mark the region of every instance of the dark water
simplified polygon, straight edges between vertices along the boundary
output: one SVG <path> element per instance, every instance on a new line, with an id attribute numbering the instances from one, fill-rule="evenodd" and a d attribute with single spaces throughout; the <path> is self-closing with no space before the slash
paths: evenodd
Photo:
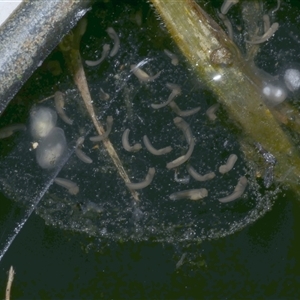
<path id="1" fill-rule="evenodd" d="M 12 264 L 16 271 L 12 292 L 12 299 L 78 299 L 117 298 L 152 299 L 156 298 L 183 299 L 189 298 L 226 299 L 295 299 L 299 298 L 300 268 L 299 240 L 300 228 L 300 212 L 299 203 L 289 194 L 278 198 L 272 210 L 254 224 L 235 234 L 222 239 L 197 245 L 173 245 L 147 242 L 137 243 L 117 243 L 90 245 L 95 242 L 55 228 L 45 226 L 43 220 L 35 216 L 29 220 L 1 262 L 1 289 L 4 294 L 7 271 Z M 189 252 L 183 265 L 177 270 L 175 265 L 185 250 Z"/>
<path id="2" fill-rule="evenodd" d="M 259 220 L 234 234 L 213 241 L 172 243 L 164 242 L 159 243 L 149 239 L 139 242 L 92 238 L 67 230 L 45 225 L 44 219 L 34 214 L 28 220 L 0 263 L 1 289 L 4 293 L 8 270 L 11 264 L 15 267 L 16 274 L 12 290 L 12 299 L 78 299 L 119 298 L 150 299 L 163 298 L 178 299 L 182 298 L 233 299 L 255 298 L 274 299 L 299 299 L 299 269 L 300 255 L 298 249 L 298 239 L 300 228 L 300 208 L 298 200 L 291 192 L 283 191 L 274 199 L 272 209 Z M 104 30 L 108 25 L 113 25 L 123 33 L 122 26 L 126 26 L 134 32 L 136 25 L 132 19 L 137 11 L 141 11 L 144 25 L 139 36 L 140 44 L 135 48 L 130 44 L 137 39 L 131 35 L 122 43 L 134 52 L 122 56 L 142 58 L 172 44 L 166 37 L 166 33 L 158 31 L 156 18 L 147 6 L 131 0 L 117 6 L 114 0 L 110 3 L 96 5 L 88 16 L 88 34 L 83 37 L 82 46 L 83 57 L 87 59 L 93 56 L 97 42 L 102 46 L 102 35 L 109 41 Z M 1 125 L 12 122 L 27 122 L 28 112 L 33 102 L 47 96 L 57 88 L 70 88 L 71 79 L 68 75 L 59 51 L 54 51 L 49 60 L 57 60 L 61 62 L 63 74 L 50 77 L 46 61 L 17 96 L 12 106 L 1 120 Z M 280 66 L 291 60 L 298 61 L 300 56 L 294 52 L 300 48 L 294 34 L 289 40 L 289 48 L 283 37 L 289 32 L 298 30 L 297 3 L 286 2 L 277 16 L 283 23 L 278 40 L 265 46 L 257 58 L 257 64 L 272 73 L 276 73 Z M 7 224 L 11 219 L 12 225 L 19 212 L 18 205 L 1 195 L 1 207 L 0 216 L 1 224 Z M 94 84 L 110 66 L 105 62 L 100 68 L 87 71 L 90 81 Z M 143 96 L 148 97 L 148 89 L 137 89 L 136 93 L 139 101 L 138 113 L 142 115 L 142 110 L 146 108 Z M 9 139 L 5 146 L 1 141 L 1 155 L 5 157 L 14 147 L 14 139 Z M 200 85 L 207 106 L 213 104 L 212 96 Z M 142 156 L 133 170 L 143 173 L 140 168 L 146 159 Z M 1 243 L 6 236 L 6 225 L 1 228 Z M 153 200 L 155 189 L 149 193 L 144 195 Z M 109 93 L 113 93 L 107 83 L 101 82 Z M 189 103 L 193 108 L 198 102 L 192 99 Z M 214 1 L 213 6 L 219 7 L 222 1 Z M 184 255 L 182 266 L 175 266 Z M 165 76 L 171 79 L 173 74 L 165 72 Z M 99 19 L 104 27 L 99 29 Z M 275 0 L 274 5 L 268 4 L 267 10 L 275 5 Z M 119 63 L 115 62 L 114 68 L 119 67 Z M 237 150 L 235 141 L 232 149 Z M 270 58 L 269 52 L 276 53 Z M 198 120 L 191 119 L 196 125 Z M 233 128 L 227 124 L 227 130 Z M 116 183 L 110 182 L 111 187 Z M 292 101 L 296 102 L 295 96 Z"/>

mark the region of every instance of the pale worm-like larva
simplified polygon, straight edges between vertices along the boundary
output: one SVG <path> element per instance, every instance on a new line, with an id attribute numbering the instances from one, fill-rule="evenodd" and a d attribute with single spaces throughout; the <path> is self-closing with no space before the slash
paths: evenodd
<path id="1" fill-rule="evenodd" d="M 100 97 L 100 99 L 104 101 L 108 101 L 110 98 L 109 94 L 105 93 L 103 89 L 101 87 L 99 91 Z"/>
<path id="2" fill-rule="evenodd" d="M 164 148 L 158 150 L 154 148 L 150 141 L 146 135 L 145 136 L 144 134 L 143 141 L 145 145 L 147 150 L 151 153 L 155 155 L 163 155 L 168 153 L 172 151 L 172 147 L 170 146 L 168 146 Z"/>
<path id="3" fill-rule="evenodd" d="M 125 150 L 127 150 L 129 152 L 136 152 L 142 149 L 142 145 L 139 143 L 137 143 L 132 146 L 130 146 L 129 141 L 129 137 L 130 129 L 126 129 L 123 134 L 122 137 L 122 144 Z"/>
<path id="4" fill-rule="evenodd" d="M 237 155 L 233 154 L 231 154 L 228 159 L 225 165 L 221 165 L 219 168 L 219 172 L 222 174 L 224 174 L 228 172 L 233 168 L 235 163 L 237 160 Z"/>
<path id="5" fill-rule="evenodd" d="M 94 142 L 98 142 L 103 140 L 107 138 L 109 135 L 112 129 L 113 123 L 113 117 L 111 116 L 107 116 L 106 123 L 106 129 L 107 129 L 105 133 L 102 135 L 91 137 L 90 136 L 90 140 Z"/>
<path id="6" fill-rule="evenodd" d="M 54 97 L 55 107 L 58 114 L 61 119 L 66 123 L 70 125 L 74 124 L 73 123 L 73 119 L 72 121 L 66 114 L 64 110 L 64 100 L 63 93 L 59 91 L 57 91 L 56 93 L 55 91 Z"/>
<path id="7" fill-rule="evenodd" d="M 171 83 L 167 83 L 166 85 L 169 89 L 173 90 L 172 91 L 167 100 L 167 101 L 161 104 L 151 104 L 151 107 L 155 109 L 159 109 L 164 107 L 171 103 L 174 99 L 176 97 L 181 94 L 181 90 L 180 86 Z"/>
<path id="8" fill-rule="evenodd" d="M 185 137 L 187 142 L 189 145 L 189 149 L 185 155 L 181 156 L 173 161 L 168 163 L 166 167 L 169 169 L 171 169 L 177 167 L 187 161 L 191 156 L 194 149 L 195 143 L 192 134 L 191 130 L 188 123 L 181 118 L 179 117 L 177 117 L 173 119 L 175 125 L 180 129 L 181 129 Z"/>
<path id="9" fill-rule="evenodd" d="M 86 163 L 91 163 L 93 162 L 91 158 L 86 155 L 79 147 L 81 147 L 84 141 L 84 137 L 79 137 L 76 142 L 76 146 L 75 153 L 80 160 Z"/>
<path id="10" fill-rule="evenodd" d="M 276 8 L 271 12 L 274 13 L 279 10 L 280 6 L 280 2 L 282 1 L 278 0 L 277 0 L 277 4 Z"/>
<path id="11" fill-rule="evenodd" d="M 54 128 L 57 121 L 57 113 L 53 110 L 49 108 L 42 106 L 37 106 L 30 110 L 30 128 L 31 134 L 35 139 L 39 139 L 47 136 L 52 129 Z"/>
<path id="12" fill-rule="evenodd" d="M 200 181 L 205 181 L 213 179 L 216 175 L 214 172 L 210 172 L 204 175 L 200 175 L 193 167 L 189 166 L 188 165 L 187 170 L 191 177 L 193 177 L 195 180 Z"/>
<path id="13" fill-rule="evenodd" d="M 206 114 L 211 121 L 213 121 L 218 117 L 215 114 L 215 113 L 218 109 L 219 108 L 219 104 L 217 103 L 211 106 L 207 109 Z"/>
<path id="14" fill-rule="evenodd" d="M 100 59 L 95 61 L 86 60 L 85 63 L 89 66 L 96 66 L 106 59 L 109 53 L 110 47 L 110 45 L 108 44 L 104 44 L 102 53 Z"/>
<path id="15" fill-rule="evenodd" d="M 200 107 L 197 107 L 193 109 L 189 110 L 183 111 L 179 108 L 175 102 L 176 101 L 173 101 L 168 104 L 171 109 L 178 115 L 182 117 L 185 117 L 190 116 L 197 113 L 200 109 Z"/>
<path id="16" fill-rule="evenodd" d="M 179 128 L 183 133 L 185 137 L 188 144 L 190 145 L 190 144 L 193 139 L 193 137 L 189 124 L 184 120 L 180 117 L 175 117 L 173 120 L 173 121 L 177 128 Z"/>
<path id="17" fill-rule="evenodd" d="M 247 186 L 247 182 L 248 182 L 246 177 L 244 176 L 240 178 L 237 185 L 236 186 L 233 193 L 225 197 L 219 199 L 220 202 L 225 203 L 233 201 L 239 198 L 244 192 Z"/>
<path id="18" fill-rule="evenodd" d="M 238 3 L 240 1 L 238 0 L 224 0 L 224 1 L 221 7 L 221 13 L 225 15 L 233 5 Z"/>
<path id="19" fill-rule="evenodd" d="M 76 183 L 75 183 L 70 180 L 58 177 L 54 179 L 54 182 L 60 186 L 64 187 L 64 188 L 68 189 L 68 191 L 71 195 L 75 195 L 79 192 L 79 188 Z"/>
<path id="20" fill-rule="evenodd" d="M 80 148 L 76 148 L 75 151 L 75 153 L 79 159 L 85 163 L 88 163 L 89 164 L 93 162 L 93 160 L 84 153 Z"/>
<path id="21" fill-rule="evenodd" d="M 169 196 L 171 200 L 189 199 L 192 200 L 199 200 L 204 198 L 208 196 L 208 191 L 204 188 L 200 188 L 202 189 L 196 189 L 186 190 L 174 193 Z"/>
<path id="22" fill-rule="evenodd" d="M 178 65 L 179 61 L 178 57 L 176 56 L 178 55 L 176 55 L 170 51 L 166 49 L 164 49 L 164 53 L 171 59 L 171 63 L 176 66 Z"/>
<path id="23" fill-rule="evenodd" d="M 108 27 L 106 31 L 110 37 L 114 41 L 114 45 L 110 53 L 110 57 L 112 57 L 116 55 L 120 47 L 120 40 L 118 35 L 112 27 Z"/>
<path id="24" fill-rule="evenodd" d="M 276 22 L 271 25 L 271 26 L 268 30 L 268 31 L 264 33 L 261 37 L 256 37 L 251 41 L 246 40 L 247 43 L 254 44 L 258 44 L 262 43 L 266 41 L 270 38 L 271 38 L 273 34 L 277 31 L 279 27 L 279 23 Z"/>
<path id="25" fill-rule="evenodd" d="M 149 169 L 144 181 L 137 183 L 126 183 L 126 186 L 130 189 L 136 190 L 137 189 L 142 189 L 146 187 L 151 184 L 152 181 L 155 173 L 155 168 L 149 168 Z"/>
<path id="26" fill-rule="evenodd" d="M 195 143 L 193 139 L 192 139 L 189 145 L 189 149 L 185 155 L 181 156 L 173 161 L 168 163 L 167 163 L 166 167 L 169 169 L 171 169 L 177 167 L 187 161 L 191 156 L 194 149 L 194 147 Z"/>
<path id="27" fill-rule="evenodd" d="M 222 20 L 227 29 L 229 38 L 232 40 L 233 40 L 233 30 L 232 25 L 229 19 L 224 14 L 218 13 L 219 18 Z"/>
<path id="28" fill-rule="evenodd" d="M 82 145 L 84 141 L 84 137 L 82 136 L 78 138 L 76 142 L 76 147 L 78 147 Z"/>
<path id="29" fill-rule="evenodd" d="M 160 70 L 156 75 L 152 76 L 150 76 L 144 71 L 138 67 L 134 64 L 133 63 L 130 67 L 130 68 L 133 73 L 140 81 L 145 82 L 149 82 L 153 81 L 160 76 L 161 72 Z"/>
<path id="30" fill-rule="evenodd" d="M 26 130 L 26 126 L 23 124 L 14 124 L 7 126 L 0 129 L 0 139 L 6 138 L 12 135 L 14 132 L 19 131 L 24 131 Z"/>

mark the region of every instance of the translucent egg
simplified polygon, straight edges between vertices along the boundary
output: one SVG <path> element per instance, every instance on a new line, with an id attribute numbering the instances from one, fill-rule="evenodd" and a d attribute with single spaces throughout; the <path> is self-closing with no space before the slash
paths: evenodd
<path id="1" fill-rule="evenodd" d="M 55 111 L 49 108 L 42 106 L 36 106 L 31 110 L 30 115 L 30 130 L 32 137 L 36 139 L 40 139 L 46 137 L 53 128 L 55 127 L 57 119 L 57 115 Z"/>
<path id="2" fill-rule="evenodd" d="M 64 132 L 61 128 L 54 127 L 49 133 L 46 137 L 42 138 L 36 151 L 36 158 L 38 163 L 41 167 L 45 169 L 49 169 L 53 168 L 58 165 L 62 158 L 65 152 L 66 148 L 66 140 Z"/>
<path id="3" fill-rule="evenodd" d="M 287 95 L 286 90 L 279 85 L 278 85 L 267 83 L 264 87 L 262 91 L 263 94 L 265 98 L 265 103 L 270 106 L 275 106 L 281 103 L 286 99 Z"/>
<path id="4" fill-rule="evenodd" d="M 290 68 L 286 70 L 285 71 L 283 76 L 286 87 L 292 92 L 299 90 L 300 86 L 300 72 L 298 69 Z"/>

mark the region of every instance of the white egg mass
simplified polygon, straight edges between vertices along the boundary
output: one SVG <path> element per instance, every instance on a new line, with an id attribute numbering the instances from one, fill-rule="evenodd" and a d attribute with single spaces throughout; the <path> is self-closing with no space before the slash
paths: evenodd
<path id="1" fill-rule="evenodd" d="M 300 87 L 300 71 L 296 69 L 291 68 L 286 70 L 283 77 L 284 77 L 284 81 L 288 89 L 292 92 L 293 92 L 297 91 Z"/>
<path id="2" fill-rule="evenodd" d="M 49 169 L 53 168 L 58 165 L 62 158 L 65 152 L 67 144 L 66 145 L 66 140 L 64 132 L 61 128 L 54 127 L 47 136 L 41 139 L 38 147 L 36 151 L 36 158 L 38 163 L 41 167 L 45 169 Z"/>
<path id="3" fill-rule="evenodd" d="M 30 115 L 30 130 L 32 137 L 38 140 L 47 136 L 54 127 L 55 127 L 57 119 L 57 113 L 52 109 L 42 106 L 36 106 L 31 110 Z"/>

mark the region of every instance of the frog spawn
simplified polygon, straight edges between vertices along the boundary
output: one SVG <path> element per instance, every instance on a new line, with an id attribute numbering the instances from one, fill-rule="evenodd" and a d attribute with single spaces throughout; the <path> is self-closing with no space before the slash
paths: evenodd
<path id="1" fill-rule="evenodd" d="M 148 141 L 154 141 L 154 145 L 158 147 L 159 151 L 159 147 L 162 143 L 157 143 L 158 136 L 143 131 L 139 132 L 132 125 L 127 129 L 120 129 L 120 125 L 114 125 L 114 132 L 109 133 L 112 140 L 116 140 L 114 136 L 121 130 L 123 133 L 122 137 L 113 144 L 117 147 L 118 143 L 121 143 L 126 151 L 128 151 L 125 160 L 130 157 L 134 158 L 135 156 L 145 152 L 140 143 L 141 138 L 137 138 L 137 134 L 149 136 L 148 140 L 144 139 L 145 145 L 149 145 Z M 176 174 L 177 169 L 184 167 L 183 164 L 188 160 L 192 158 L 193 150 L 198 143 L 196 142 L 188 123 L 181 118 L 174 118 L 174 127 L 180 129 L 173 132 L 178 136 L 184 135 L 188 148 L 187 154 L 180 156 L 166 165 L 175 170 Z M 129 185 L 130 188 L 145 188 L 145 192 L 147 190 L 151 191 L 156 179 L 160 176 L 161 170 L 160 168 L 149 168 L 150 176 L 150 181 L 147 172 L 147 166 L 139 176 L 133 176 L 137 179 L 133 179 L 133 186 Z M 209 191 L 204 188 L 199 192 L 194 192 L 190 190 L 186 190 L 183 194 L 179 191 L 173 190 L 173 194 L 180 193 L 176 196 L 170 197 L 173 199 L 185 199 L 198 200 L 208 196 Z M 149 75 L 144 71 L 139 69 L 138 78 L 141 86 L 154 84 L 159 80 L 163 80 L 163 78 L 158 78 L 158 74 L 153 76 Z M 164 110 L 168 109 L 168 105 L 163 105 L 160 110 Z M 130 80 L 137 82 L 137 81 L 132 75 Z M 144 196 L 141 200 L 141 206 L 145 201 Z M 170 157 L 169 153 L 164 153 L 162 156 L 169 155 L 165 157 Z M 164 146 L 173 147 L 173 145 L 165 144 Z M 104 208 L 102 215 L 107 212 Z M 198 107 L 195 113 L 200 112 Z M 179 89 L 176 90 L 176 95 L 182 93 L 177 93 Z M 172 98 L 170 102 L 171 104 L 174 100 Z M 143 218 L 146 216 L 142 213 Z M 172 88 L 170 92 L 174 92 Z M 116 97 L 112 95 L 112 99 Z M 167 172 L 172 173 L 173 170 Z M 103 120 L 106 117 L 102 116 Z M 153 170 L 153 175 L 150 171 Z M 151 73 L 155 75 L 155 72 Z M 196 116 L 197 119 L 200 116 Z M 224 205 L 219 203 L 218 205 Z M 138 219 L 141 220 L 140 216 Z M 101 148 L 101 143 L 99 145 Z M 147 69 L 143 67 L 143 69 Z M 146 164 L 149 166 L 153 166 Z"/>
<path id="2" fill-rule="evenodd" d="M 38 211 L 46 219 L 47 223 L 102 236 L 115 235 L 118 239 L 117 230 L 119 230 L 121 238 L 128 235 L 128 212 L 132 214 L 132 222 L 136 224 L 134 238 L 140 238 L 154 236 L 169 241 L 174 234 L 171 216 L 161 217 L 169 211 L 178 218 L 181 229 L 177 229 L 181 239 L 195 239 L 198 233 L 201 237 L 223 236 L 232 229 L 239 227 L 240 219 L 232 217 L 226 213 L 237 205 L 249 205 L 249 210 L 257 204 L 264 202 L 259 195 L 250 200 L 245 197 L 239 201 L 226 205 L 219 203 L 218 199 L 229 194 L 233 191 L 238 179 L 247 172 L 247 177 L 252 177 L 249 171 L 241 168 L 241 158 L 230 172 L 221 176 L 217 174 L 212 180 L 202 182 L 200 186 L 208 190 L 210 196 L 201 201 L 170 201 L 169 196 L 182 190 L 188 190 L 180 188 L 181 183 L 166 185 L 159 184 L 169 176 L 173 179 L 173 174 L 179 171 L 185 176 L 186 172 L 185 165 L 179 165 L 171 170 L 166 170 L 166 162 L 170 162 L 177 157 L 181 157 L 193 142 L 195 151 L 191 151 L 189 160 L 198 172 L 205 175 L 209 171 L 216 171 L 234 149 L 223 145 L 224 141 L 216 146 L 212 146 L 208 142 L 208 138 L 213 134 L 207 126 L 205 135 L 196 125 L 202 118 L 201 125 L 211 126 L 211 122 L 205 123 L 205 116 L 201 110 L 186 120 L 192 130 L 192 138 L 187 137 L 183 143 L 181 142 L 185 132 L 175 126 L 171 119 L 167 121 L 170 114 L 170 107 L 166 106 L 159 111 L 154 112 L 156 119 L 165 122 L 164 127 L 169 127 L 172 140 L 168 139 L 162 132 L 156 131 L 155 122 L 148 122 L 146 117 L 142 115 L 138 107 L 133 104 L 137 111 L 132 121 L 127 120 L 119 106 L 118 110 L 113 106 L 113 101 L 105 105 L 114 107 L 112 110 L 102 110 L 98 117 L 104 120 L 106 115 L 113 115 L 116 123 L 110 137 L 118 151 L 123 156 L 123 160 L 126 164 L 126 169 L 132 174 L 131 178 L 134 183 L 140 183 L 145 177 L 150 166 L 155 168 L 156 172 L 150 185 L 141 191 L 141 201 L 132 210 L 132 206 L 123 206 L 123 202 L 129 201 L 124 195 L 126 191 L 124 184 L 119 183 L 123 192 L 118 191 L 110 182 L 116 182 L 116 176 L 111 176 L 109 171 L 105 174 L 111 181 L 96 173 L 95 169 L 102 168 L 95 159 L 91 165 L 85 165 L 75 158 L 75 162 L 71 172 L 79 172 L 77 177 L 81 192 L 74 196 L 68 196 L 55 202 L 53 195 L 47 195 Z M 144 149 L 134 153 L 124 151 L 121 147 L 122 133 L 126 128 L 130 128 L 129 146 L 142 140 L 142 136 L 146 135 L 158 149 L 169 145 L 173 148 L 172 152 L 161 156 L 152 158 L 150 153 Z M 165 78 L 167 71 L 165 66 L 163 75 L 152 81 L 139 83 L 135 77 L 130 75 L 130 71 L 126 70 L 126 78 L 133 82 L 137 90 L 148 91 L 159 90 L 160 82 L 173 82 L 171 77 Z M 197 164 L 198 160 L 207 161 L 212 160 L 212 156 L 208 157 L 199 155 L 199 146 L 204 143 L 202 150 L 209 149 L 218 162 L 213 166 Z M 91 187 L 85 179 L 91 171 L 97 189 L 93 190 L 93 199 L 88 193 Z M 47 208 L 54 207 L 54 203 L 60 203 L 60 218 L 56 217 L 46 212 Z M 185 97 L 187 101 L 191 95 L 183 91 L 182 96 L 175 99 L 181 107 L 185 107 L 189 101 L 179 103 Z M 252 196 L 256 188 L 255 181 L 249 179 L 250 183 L 246 193 Z M 160 66 L 152 65 L 149 72 L 149 66 L 143 66 L 143 70 L 152 75 L 155 70 L 159 70 Z M 149 96 L 148 100 L 148 115 L 152 114 L 150 103 L 163 103 Z M 141 60 L 135 57 L 126 60 L 128 67 L 133 62 Z M 196 189 L 198 182 L 191 180 L 189 188 Z M 87 205 L 94 202 L 100 205 L 101 209 L 93 209 L 94 205 Z M 120 47 L 118 56 L 121 60 L 124 53 Z M 118 96 L 110 92 L 111 99 L 118 100 Z M 187 231 L 186 227 L 194 222 L 195 226 Z M 214 230 L 217 223 L 225 228 Z M 81 166 L 86 166 L 86 172 L 80 172 Z M 143 122 L 147 125 L 142 130 L 139 124 Z M 143 160 L 143 167 L 134 167 Z M 197 211 L 199 218 L 194 218 L 193 211 Z M 157 211 L 150 206 L 157 203 Z M 249 224 L 249 218 L 241 223 Z M 205 110 L 205 101 L 200 104 Z M 163 112 L 167 119 L 160 118 Z M 56 186 L 55 191 L 61 192 L 60 188 Z M 257 215 L 252 214 L 252 220 L 256 219 Z M 213 215 L 205 212 L 209 210 L 213 211 Z M 157 159 L 161 159 L 163 163 L 160 165 Z M 106 72 L 103 78 L 109 78 Z M 219 182 L 225 182 L 218 188 Z M 109 164 L 105 159 L 102 164 Z M 115 76 L 117 81 L 117 75 L 121 77 L 121 72 Z M 77 136 L 73 135 L 72 139 L 76 140 Z M 225 224 L 225 218 L 228 224 L 227 228 Z M 80 216 L 80 209 L 84 215 Z M 112 231 L 113 225 L 117 229 Z M 96 97 L 93 97 L 96 106 Z M 211 216 L 213 221 L 209 224 Z M 102 87 L 107 91 L 107 86 Z M 97 146 L 101 149 L 101 143 Z M 205 155 L 210 154 L 206 150 Z M 229 209 L 222 211 L 224 207 Z M 126 35 L 122 32 L 121 37 Z M 120 217 L 114 218 L 115 214 Z M 170 62 L 167 56 L 166 61 Z M 110 72 L 115 71 L 110 68 Z M 103 207 L 99 204 L 103 202 Z"/>
<path id="3" fill-rule="evenodd" d="M 173 189 L 172 193 L 169 194 L 169 201 L 173 201 L 178 202 L 187 203 L 186 201 L 190 200 L 192 202 L 203 199 L 207 198 L 208 194 L 210 193 L 210 189 L 202 188 L 196 188 L 188 190 L 181 190 L 180 185 L 177 189 Z M 153 181 L 155 182 L 156 178 L 159 177 L 162 170 L 156 168 L 149 168 L 149 173 L 145 172 L 132 181 L 135 182 L 128 186 L 129 188 L 134 189 L 139 189 L 152 190 Z M 191 129 L 191 126 L 183 119 L 179 117 L 175 117 L 172 126 L 174 127 L 176 135 L 180 137 L 183 136 L 190 150 L 190 146 L 195 147 L 198 143 L 195 142 L 195 137 Z M 101 214 L 103 217 L 107 212 L 107 207 L 101 205 L 94 200 L 88 198 L 87 200 L 79 204 L 79 208 L 82 213 L 82 218 L 89 218 L 92 216 Z M 76 180 L 71 182 L 68 179 L 62 178 L 62 182 L 60 177 L 59 179 L 54 181 L 67 189 L 66 192 L 70 193 L 70 197 L 74 199 L 78 198 L 79 200 L 81 197 L 81 192 L 78 191 L 79 187 L 76 184 Z M 127 144 L 128 143 L 130 148 L 132 143 L 131 140 L 136 142 L 140 141 L 136 137 L 136 129 L 131 134 L 126 137 L 127 141 L 124 143 Z M 51 224 L 56 224 L 54 220 L 48 215 L 43 215 L 43 211 L 41 208 L 37 211 L 47 219 Z M 77 141 L 75 150 L 82 147 L 85 138 L 81 137 Z M 157 137 L 152 134 L 149 136 L 152 142 L 154 140 L 154 144 L 159 146 L 162 143 L 157 143 Z M 139 209 L 140 213 L 139 214 L 138 220 L 144 220 L 145 218 L 144 210 Z M 54 202 L 49 200 L 48 195 L 44 203 L 43 201 L 43 205 L 47 206 L 49 204 Z M 89 228 L 85 227 L 87 231 L 91 234 L 96 234 L 93 227 Z M 116 132 L 119 132 L 118 128 L 114 128 L 116 129 L 110 133 L 113 139 Z M 184 165 L 182 166 L 178 165 L 178 166 L 174 168 L 176 174 L 177 168 L 183 168 L 184 171 Z M 145 152 L 142 148 L 140 143 L 140 151 L 133 154 Z M 206 179 L 214 179 L 209 174 Z M 80 189 L 84 188 L 79 181 Z M 142 202 L 144 203 L 146 199 L 145 200 L 143 196 Z M 58 224 L 60 227 L 64 227 L 60 223 Z M 162 156 L 170 155 L 167 153 Z M 91 163 L 94 167 L 95 162 Z M 120 139 L 119 142 L 121 144 L 122 139 Z M 176 152 L 172 157 L 176 156 Z M 114 232 L 114 236 L 117 237 L 117 236 Z M 221 206 L 225 204 L 220 203 Z M 64 203 L 65 199 L 61 202 Z M 191 155 L 194 153 L 191 151 Z M 231 193 L 228 191 L 228 195 Z M 174 144 L 176 150 L 176 143 L 175 145 Z M 172 171 L 166 171 L 169 172 L 174 172 Z M 181 184 L 178 180 L 179 185 Z M 62 208 L 58 209 L 61 211 Z M 73 123 L 72 127 L 75 125 Z M 129 135 L 129 131 L 127 130 L 127 131 Z M 217 178 L 221 176 L 216 176 Z M 145 177 L 145 173 L 147 174 Z M 136 211 L 135 209 L 133 213 Z M 56 189 L 60 190 L 59 188 Z"/>

